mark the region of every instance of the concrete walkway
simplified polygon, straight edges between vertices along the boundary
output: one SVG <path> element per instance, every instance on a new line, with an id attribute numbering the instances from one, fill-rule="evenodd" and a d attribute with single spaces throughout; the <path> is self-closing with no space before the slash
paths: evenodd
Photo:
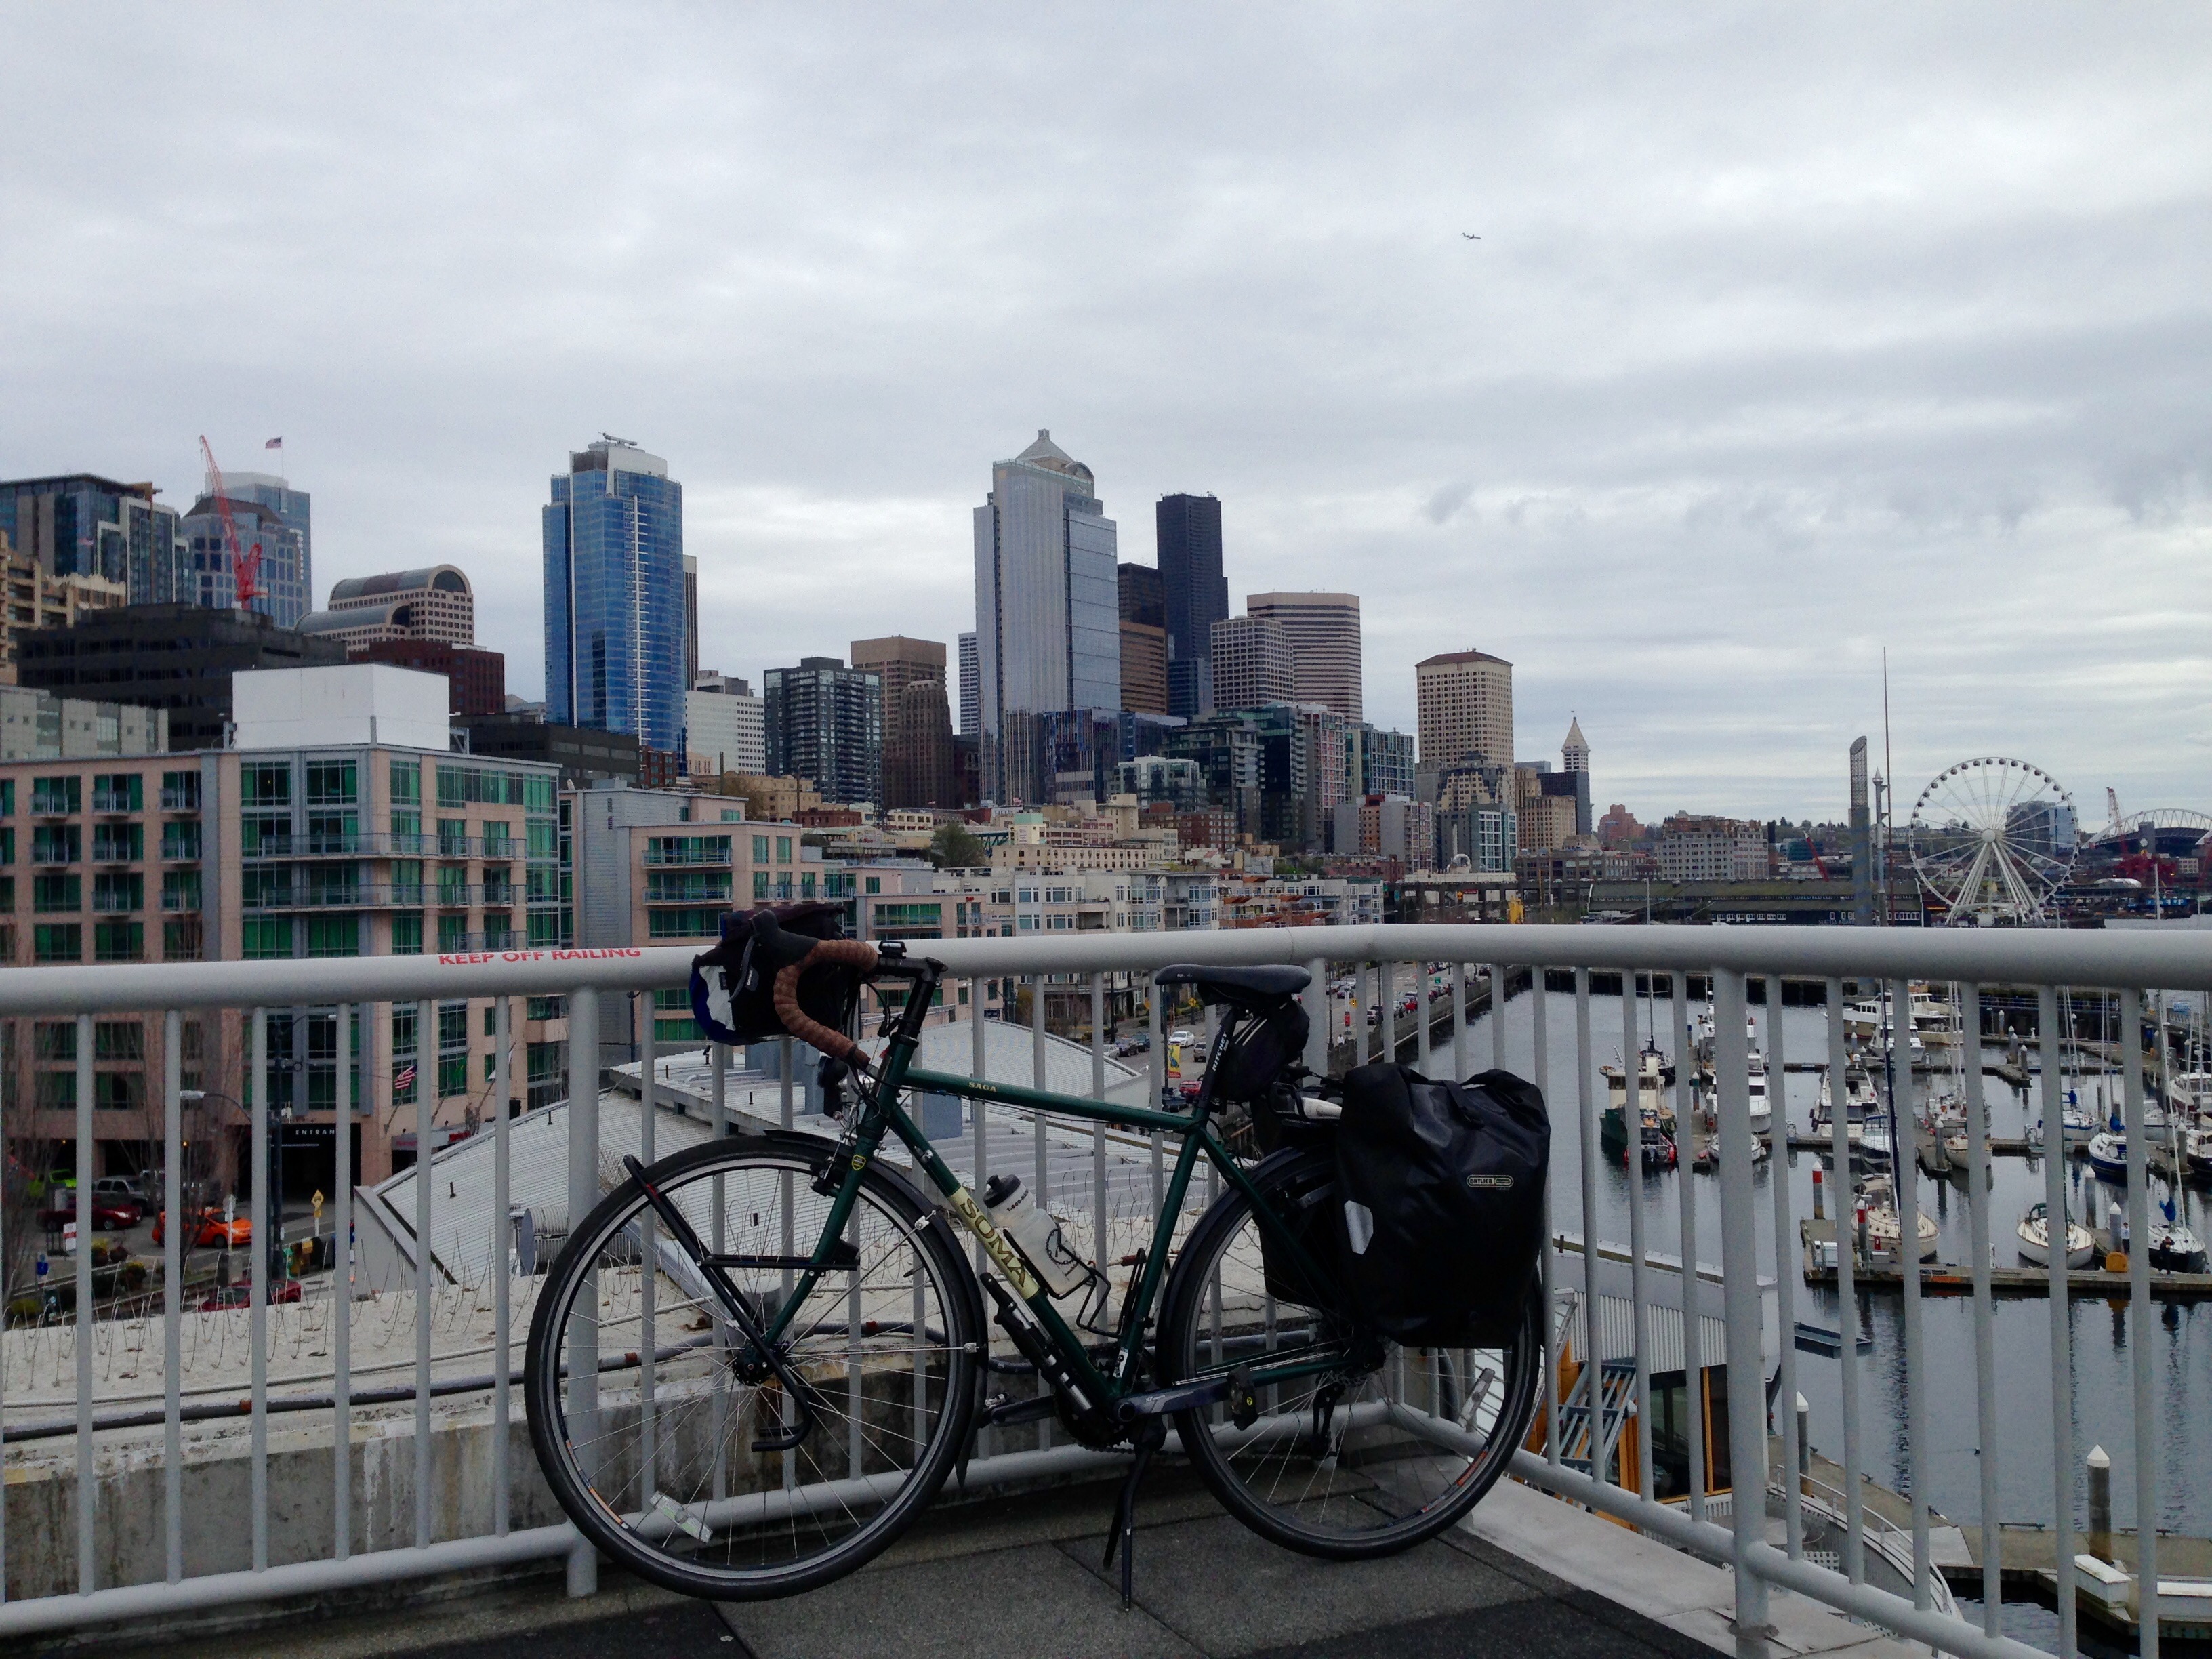
<path id="1" fill-rule="evenodd" d="M 1522 1487 L 1506 1485 L 1486 1498 L 1468 1527 L 1401 1556 L 1372 1563 L 1329 1564 L 1279 1550 L 1230 1519 L 1187 1472 L 1168 1468 L 1146 1486 L 1138 1542 L 1137 1606 L 1125 1613 L 1100 1557 L 1114 1487 L 1105 1483 L 940 1508 L 884 1557 L 841 1584 L 793 1600 L 714 1608 L 608 1574 L 599 1596 L 571 1601 L 544 1576 L 470 1599 L 262 1628 L 153 1650 L 172 1659 L 354 1659 L 405 1652 L 452 1659 L 605 1659 L 691 1654 L 769 1659 L 926 1659 L 935 1655 L 1054 1656 L 1058 1659 L 1149 1656 L 1455 1659 L 1663 1655 L 1693 1659 L 1736 1649 L 1728 1620 L 1730 1576 Z M 1907 1650 L 1793 1597 L 1776 1597 L 1777 1653 L 1887 1659 Z"/>

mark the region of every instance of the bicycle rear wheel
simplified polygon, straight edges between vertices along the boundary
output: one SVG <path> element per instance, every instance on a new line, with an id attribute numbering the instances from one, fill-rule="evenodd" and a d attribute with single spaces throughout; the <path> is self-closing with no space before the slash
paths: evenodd
<path id="1" fill-rule="evenodd" d="M 797 1310 L 779 1346 L 792 1389 L 757 1360 L 692 1255 L 653 1211 L 639 1181 L 627 1180 L 582 1219 L 541 1289 L 530 1332 L 526 1382 L 532 1438 L 542 1468 L 562 1508 L 600 1548 L 647 1579 L 692 1596 L 739 1601 L 798 1593 L 850 1572 L 889 1544 L 939 1489 L 966 1438 L 974 1405 L 978 1329 L 968 1267 L 909 1188 L 872 1166 L 842 1237 L 850 1266 L 824 1273 Z M 750 1137 L 711 1142 L 658 1162 L 647 1173 L 712 1255 L 770 1261 L 722 1267 L 762 1326 L 796 1293 L 800 1273 L 773 1259 L 810 1255 L 833 1203 L 811 1188 L 830 1144 L 796 1137 Z"/>
<path id="2" fill-rule="evenodd" d="M 1255 1530 L 1286 1547 L 1327 1559 L 1363 1559 L 1394 1553 L 1441 1532 L 1462 1517 L 1499 1478 L 1529 1429 L 1542 1372 L 1539 1299 L 1532 1295 L 1513 1339 L 1498 1347 L 1413 1349 L 1361 1335 L 1352 1312 L 1286 1282 L 1279 1265 L 1271 1285 L 1252 1202 L 1233 1188 L 1202 1217 L 1177 1259 L 1163 1304 L 1158 1353 L 1164 1380 L 1179 1382 L 1224 1374 L 1237 1367 L 1313 1366 L 1312 1373 L 1261 1388 L 1258 1420 L 1240 1429 L 1218 1407 L 1181 1413 L 1176 1420 L 1182 1448 L 1226 1509 Z M 1283 1152 L 1254 1172 L 1276 1212 L 1321 1220 L 1336 1201 L 1334 1160 L 1322 1152 Z"/>

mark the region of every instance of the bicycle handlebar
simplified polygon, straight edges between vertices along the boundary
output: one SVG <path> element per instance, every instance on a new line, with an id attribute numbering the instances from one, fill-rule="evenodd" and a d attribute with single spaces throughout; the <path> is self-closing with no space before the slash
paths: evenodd
<path id="1" fill-rule="evenodd" d="M 845 963 L 866 974 L 877 969 L 879 958 L 876 948 L 862 941 L 846 939 L 826 939 L 815 942 L 804 957 L 784 966 L 776 975 L 772 990 L 774 1008 L 787 1031 L 821 1052 L 866 1072 L 870 1058 L 858 1042 L 810 1018 L 799 1005 L 797 986 L 801 975 L 817 963 Z"/>

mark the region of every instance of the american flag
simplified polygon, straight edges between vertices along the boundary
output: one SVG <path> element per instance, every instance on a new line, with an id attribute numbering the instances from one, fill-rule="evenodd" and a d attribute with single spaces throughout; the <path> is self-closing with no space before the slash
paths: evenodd
<path id="1" fill-rule="evenodd" d="M 404 1091 L 412 1087 L 416 1077 L 416 1066 L 410 1063 L 394 1074 L 393 1085 L 396 1091 Z"/>
<path id="2" fill-rule="evenodd" d="M 281 436 L 266 441 L 264 444 L 264 449 L 281 449 L 283 441 Z"/>

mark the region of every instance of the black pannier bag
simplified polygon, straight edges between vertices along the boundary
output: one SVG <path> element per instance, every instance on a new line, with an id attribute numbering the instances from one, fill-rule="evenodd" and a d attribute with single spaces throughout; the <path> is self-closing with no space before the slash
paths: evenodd
<path id="1" fill-rule="evenodd" d="M 693 959 L 689 991 L 695 1019 L 712 1041 L 743 1046 L 787 1035 L 773 1004 L 774 981 L 782 968 L 804 957 L 817 940 L 842 938 L 842 906 L 813 901 L 725 915 L 720 944 Z M 818 963 L 800 975 L 797 997 L 804 1013 L 833 1030 L 850 1034 L 859 1003 L 861 978 L 849 964 Z"/>
<path id="2" fill-rule="evenodd" d="M 1492 1070 L 1462 1083 L 1431 1080 L 1411 1067 L 1375 1063 L 1348 1073 L 1336 1143 L 1346 1276 L 1359 1310 L 1383 1335 L 1411 1346 L 1502 1345 L 1517 1330 L 1536 1274 L 1542 1240 L 1544 1184 L 1548 1158 L 1548 1121 L 1542 1097 L 1534 1085 L 1510 1073 Z"/>

